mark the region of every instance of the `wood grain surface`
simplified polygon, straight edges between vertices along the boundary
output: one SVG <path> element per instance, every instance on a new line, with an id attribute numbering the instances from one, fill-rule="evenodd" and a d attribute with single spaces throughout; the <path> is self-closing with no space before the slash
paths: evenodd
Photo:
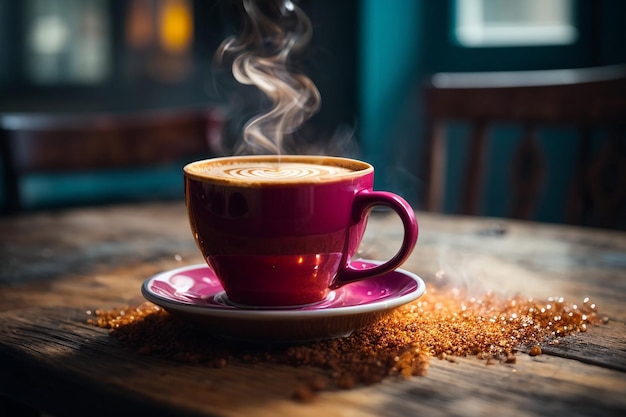
<path id="1" fill-rule="evenodd" d="M 487 290 L 538 298 L 561 296 L 574 302 L 590 296 L 609 323 L 593 327 L 590 331 L 561 339 L 559 344 L 544 347 L 544 354 L 534 357 L 518 352 L 516 364 L 493 363 L 475 358 L 432 359 L 427 376 L 404 379 L 391 378 L 370 386 L 321 392 L 312 402 L 303 404 L 292 399 L 295 386 L 323 372 L 317 369 L 267 363 L 249 364 L 235 361 L 220 369 L 182 363 L 128 351 L 104 329 L 87 324 L 87 311 L 141 303 L 140 284 L 148 277 L 163 270 L 202 261 L 192 239 L 182 203 L 80 209 L 27 215 L 0 219 L 0 392 L 7 403 L 22 403 L 54 415 L 141 415 L 214 416 L 274 415 L 315 416 L 427 415 L 432 416 L 535 415 L 609 416 L 626 414 L 626 237 L 624 233 L 494 219 L 447 216 L 419 213 L 420 235 L 418 246 L 403 268 L 419 274 L 429 285 L 447 280 L 479 295 Z M 392 215 L 381 211 L 373 214 L 360 254 L 364 258 L 383 259 L 394 254 L 401 235 L 400 222 Z"/>

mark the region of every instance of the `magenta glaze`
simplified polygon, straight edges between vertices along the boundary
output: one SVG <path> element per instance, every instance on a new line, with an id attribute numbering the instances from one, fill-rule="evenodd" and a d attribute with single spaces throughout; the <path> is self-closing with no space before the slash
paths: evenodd
<path id="1" fill-rule="evenodd" d="M 400 266 L 412 252 L 418 236 L 417 222 L 413 211 L 406 201 L 393 193 L 372 191 L 373 173 L 371 166 L 359 161 L 353 161 L 361 170 L 344 178 L 325 183 L 271 184 L 260 186 L 235 185 L 185 172 L 185 196 L 191 227 L 199 247 L 208 265 L 214 270 L 230 299 L 239 304 L 261 306 L 288 306 L 309 304 L 324 299 L 332 288 L 338 288 L 347 283 L 384 274 Z M 402 219 L 405 234 L 401 248 L 393 258 L 382 264 L 356 268 L 350 262 L 358 248 L 364 233 L 369 213 L 376 204 L 392 208 Z M 343 158 L 282 156 L 282 160 L 323 164 L 344 164 L 352 161 Z M 275 157 L 231 157 L 218 160 L 260 158 L 275 160 Z"/>
<path id="2" fill-rule="evenodd" d="M 224 290 L 219 280 L 212 270 L 200 264 L 160 274 L 146 281 L 142 290 L 147 299 L 167 308 L 173 304 L 205 309 L 243 311 L 238 307 L 232 304 L 223 296 Z M 418 287 L 418 282 L 408 273 L 401 271 L 394 271 L 373 278 L 348 284 L 331 292 L 322 302 L 297 307 L 284 311 L 309 311 L 326 310 L 372 304 L 399 298 L 423 289 Z M 370 268 L 378 264 L 374 262 L 363 260 L 353 262 L 360 269 Z"/>

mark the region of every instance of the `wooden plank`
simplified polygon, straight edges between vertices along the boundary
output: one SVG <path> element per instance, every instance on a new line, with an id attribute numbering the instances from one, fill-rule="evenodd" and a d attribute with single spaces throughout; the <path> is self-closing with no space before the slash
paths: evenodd
<path id="1" fill-rule="evenodd" d="M 177 202 L 128 206 L 116 206 L 93 209 L 81 209 L 58 212 L 47 212 L 13 218 L 0 219 L 0 284 L 19 285 L 32 282 L 91 273 L 131 264 L 148 263 L 168 256 L 172 261 L 177 254 L 183 261 L 185 257 L 198 254 L 191 234 L 184 204 Z"/>
<path id="2" fill-rule="evenodd" d="M 626 237 L 625 233 L 506 220 L 417 213 L 421 231 L 417 249 L 402 268 L 418 273 L 431 287 L 455 286 L 477 297 L 490 290 L 505 296 L 518 294 L 539 299 L 557 295 L 576 303 L 589 296 L 610 319 L 609 323 L 543 348 L 547 354 L 532 358 L 520 352 L 515 365 L 497 364 L 490 366 L 478 359 L 433 360 L 427 377 L 404 380 L 391 379 L 373 386 L 346 391 L 325 391 L 311 404 L 299 404 L 290 397 L 300 382 L 319 375 L 321 370 L 264 363 L 251 365 L 234 361 L 223 370 L 186 364 L 128 352 L 105 331 L 86 324 L 85 310 L 137 304 L 143 300 L 139 291 L 142 281 L 155 273 L 186 264 L 202 262 L 191 236 L 183 204 L 176 203 L 73 210 L 0 219 L 0 391 L 34 404 L 56 415 L 111 415 L 117 407 L 143 414 L 162 415 L 327 415 L 331 416 L 414 415 L 623 415 L 626 410 L 626 357 L 626 279 Z M 378 212 L 373 215 L 359 255 L 381 260 L 394 255 L 403 229 L 395 215 Z"/>
<path id="3" fill-rule="evenodd" d="M 192 239 L 183 204 L 177 203 L 68 211 L 60 214 L 43 214 L 0 220 L 0 311 L 31 305 L 70 305 L 87 308 L 95 304 L 102 307 L 118 305 L 136 299 L 142 281 L 155 273 L 182 265 L 203 262 Z M 626 321 L 626 282 L 623 278 L 626 265 L 626 233 L 497 219 L 466 217 L 450 217 L 419 212 L 420 236 L 416 250 L 403 267 L 420 275 L 429 284 L 440 285 L 442 278 L 477 295 L 489 290 L 508 295 L 518 294 L 538 298 L 561 296 L 576 303 L 589 296 L 598 305 L 601 312 L 613 319 Z M 402 230 L 399 220 L 392 214 L 377 213 L 371 218 L 359 256 L 372 259 L 385 259 L 392 255 Z"/>
<path id="4" fill-rule="evenodd" d="M 420 227 L 420 234 L 415 251 L 402 267 L 420 275 L 430 285 L 455 285 L 473 295 L 480 295 L 488 291 L 510 296 L 515 294 L 542 299 L 553 296 L 561 296 L 572 302 L 580 303 L 586 296 L 597 304 L 601 314 L 622 322 L 626 322 L 626 274 L 626 233 L 614 231 L 500 219 L 456 216 L 452 219 L 448 216 L 419 212 L 417 216 Z M 383 259 L 392 255 L 397 248 L 388 242 L 397 242 L 402 232 L 401 224 L 393 214 L 380 214 L 375 220 L 370 222 L 359 255 L 366 258 Z"/>
<path id="5" fill-rule="evenodd" d="M 542 355 L 535 358 L 519 353 L 516 365 L 498 364 L 476 359 L 433 360 L 428 375 L 407 380 L 391 379 L 377 385 L 346 391 L 323 392 L 310 404 L 301 404 L 291 398 L 294 388 L 304 380 L 320 375 L 320 370 L 265 363 L 247 364 L 234 361 L 220 369 L 175 362 L 127 351 L 104 330 L 86 324 L 84 311 L 64 308 L 34 309 L 2 313 L 0 324 L 1 390 L 34 403 L 45 410 L 70 416 L 88 413 L 95 416 L 116 414 L 120 406 L 129 413 L 140 412 L 155 415 L 207 415 L 244 416 L 253 412 L 257 415 L 328 416 L 352 415 L 359 416 L 386 415 L 483 415 L 494 413 L 520 416 L 543 415 L 619 415 L 626 412 L 626 382 L 623 371 L 626 361 L 619 359 L 622 372 L 555 356 Z M 606 326 L 602 334 L 595 329 L 572 340 L 576 344 L 594 344 L 596 357 L 607 347 L 602 342 L 623 336 L 623 323 Z M 553 346 L 553 353 L 570 350 L 568 344 Z"/>
<path id="6" fill-rule="evenodd" d="M 58 214 L 43 214 L 0 220 L 0 311 L 31 305 L 71 305 L 87 308 L 94 305 L 109 307 L 137 299 L 142 281 L 155 273 L 182 265 L 203 262 L 192 239 L 183 204 L 168 204 L 69 211 Z M 439 285 L 442 279 L 477 295 L 489 290 L 508 295 L 517 294 L 538 298 L 561 296 L 577 303 L 587 296 L 597 303 L 602 313 L 616 320 L 626 321 L 626 282 L 623 278 L 626 265 L 626 233 L 496 219 L 446 216 L 418 213 L 420 236 L 416 250 L 403 267 L 420 275 L 428 284 Z M 372 216 L 359 256 L 373 259 L 385 259 L 392 255 L 402 230 L 399 220 L 393 215 L 378 213 Z"/>

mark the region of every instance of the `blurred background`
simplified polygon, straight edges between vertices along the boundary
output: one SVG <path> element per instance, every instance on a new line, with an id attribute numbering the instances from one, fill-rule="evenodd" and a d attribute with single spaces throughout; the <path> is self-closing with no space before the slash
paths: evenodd
<path id="1" fill-rule="evenodd" d="M 440 72 L 512 71 L 594 67 L 626 63 L 626 2 L 621 0 L 334 0 L 298 0 L 313 23 L 313 39 L 303 59 L 303 68 L 321 90 L 323 108 L 306 129 L 309 134 L 326 142 L 340 138 L 344 143 L 340 147 L 325 146 L 369 161 L 377 167 L 376 187 L 400 193 L 419 209 L 423 203 L 426 122 L 422 86 L 429 75 Z M 236 108 L 242 96 L 224 69 L 213 66 L 213 54 L 223 38 L 237 33 L 240 19 L 236 0 L 0 0 L 0 115 L 25 114 L 127 114 L 155 110 L 213 108 L 220 117 L 221 135 L 231 135 L 249 114 Z M 88 170 L 82 173 L 37 172 L 19 177 L 22 210 L 105 203 L 144 198 L 182 198 L 181 161 L 149 169 Z M 546 197 L 533 215 L 534 220 L 564 223 L 563 205 L 578 150 L 573 131 L 554 128 L 538 138 L 550 171 L 541 192 Z M 494 143 L 489 153 L 490 167 L 481 215 L 507 216 L 504 196 L 509 186 L 503 155 L 515 147 L 518 134 L 515 127 L 501 125 L 492 135 L 512 138 Z M 458 162 L 468 150 L 461 139 L 467 132 L 462 123 L 450 127 L 448 180 L 442 212 L 456 212 L 453 200 L 460 187 L 461 173 Z M 8 195 L 5 185 L 0 192 L 5 201 Z M 30 152 L 24 145 L 19 152 Z"/>

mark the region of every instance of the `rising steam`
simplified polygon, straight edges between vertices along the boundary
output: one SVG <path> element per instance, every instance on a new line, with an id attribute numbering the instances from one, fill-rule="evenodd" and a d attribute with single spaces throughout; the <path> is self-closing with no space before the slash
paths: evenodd
<path id="1" fill-rule="evenodd" d="M 302 50 L 310 41 L 312 33 L 311 22 L 303 11 L 290 0 L 242 0 L 245 19 L 241 36 L 227 38 L 218 48 L 216 57 L 220 63 L 228 58 L 232 59 L 232 74 L 239 83 L 256 86 L 270 99 L 272 106 L 268 111 L 255 117 L 246 123 L 243 133 L 244 143 L 236 153 L 265 153 L 280 154 L 283 149 L 283 140 L 285 135 L 293 133 L 319 110 L 321 101 L 320 93 L 310 78 L 294 70 L 292 60 L 293 54 Z"/>

